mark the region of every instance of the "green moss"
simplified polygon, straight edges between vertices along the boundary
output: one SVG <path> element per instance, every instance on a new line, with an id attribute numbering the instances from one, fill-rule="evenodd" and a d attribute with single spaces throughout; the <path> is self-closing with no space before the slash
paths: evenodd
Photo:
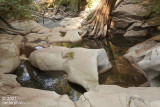
<path id="1" fill-rule="evenodd" d="M 55 46 L 61 46 L 69 48 L 80 47 L 81 47 L 81 44 L 79 43 L 74 44 L 68 43 L 54 43 L 52 44 L 53 48 Z"/>
<path id="2" fill-rule="evenodd" d="M 46 40 L 48 40 L 49 39 L 51 35 L 47 35 L 49 36 L 46 36 Z"/>
<path id="3" fill-rule="evenodd" d="M 67 54 L 63 57 L 69 59 L 73 59 L 74 57 L 74 52 L 70 52 L 66 53 Z"/>
<path id="4" fill-rule="evenodd" d="M 89 20 L 93 17 L 93 13 L 89 14 L 91 15 L 88 15 L 87 19 Z"/>
<path id="5" fill-rule="evenodd" d="M 66 32 L 59 32 L 61 33 L 61 37 L 64 37 L 66 34 Z"/>

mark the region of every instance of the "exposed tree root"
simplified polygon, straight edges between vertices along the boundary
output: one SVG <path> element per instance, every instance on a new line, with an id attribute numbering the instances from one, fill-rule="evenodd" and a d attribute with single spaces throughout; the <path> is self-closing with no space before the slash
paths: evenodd
<path id="1" fill-rule="evenodd" d="M 0 30 L 1 29 L 5 31 L 10 31 L 21 35 L 24 36 L 30 33 L 32 31 L 22 31 L 13 27 L 4 19 L 0 16 L 0 20 L 3 22 L 5 22 L 3 23 L 7 25 L 7 27 L 4 27 L 0 26 Z"/>
<path id="2" fill-rule="evenodd" d="M 20 34 L 20 35 L 24 36 L 30 33 L 30 31 L 22 31 L 14 30 L 9 28 L 1 27 L 0 25 L 0 29 L 4 30 L 9 31 Z"/>
<path id="3" fill-rule="evenodd" d="M 97 9 L 92 13 L 92 18 L 89 19 L 88 16 L 82 23 L 82 27 L 87 26 L 84 31 L 83 34 L 81 34 L 82 37 L 88 35 L 89 37 L 98 38 L 105 37 L 108 29 L 108 25 L 110 25 L 110 14 L 114 8 L 114 6 L 116 2 L 116 0 L 101 0 L 98 6 L 97 5 Z"/>

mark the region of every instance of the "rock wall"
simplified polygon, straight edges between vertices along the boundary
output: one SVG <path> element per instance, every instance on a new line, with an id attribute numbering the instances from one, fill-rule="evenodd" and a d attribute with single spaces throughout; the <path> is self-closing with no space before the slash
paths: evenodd
<path id="1" fill-rule="evenodd" d="M 148 20 L 145 15 L 148 12 L 147 7 L 143 6 L 143 1 L 129 0 L 124 0 L 113 12 L 113 16 L 111 24 L 111 29 L 110 29 L 113 35 L 121 34 L 122 35 L 126 38 L 131 41 L 139 41 L 139 38 L 148 38 L 152 36 L 155 32 L 159 32 L 158 27 L 159 24 L 160 26 L 160 23 L 154 24 L 148 23 L 148 21 L 146 21 L 151 19 L 149 17 Z M 153 21 L 154 23 L 154 20 Z"/>

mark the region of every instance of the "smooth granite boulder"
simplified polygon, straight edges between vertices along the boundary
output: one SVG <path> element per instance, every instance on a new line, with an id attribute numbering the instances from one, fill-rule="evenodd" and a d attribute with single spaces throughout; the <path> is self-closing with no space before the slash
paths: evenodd
<path id="1" fill-rule="evenodd" d="M 105 51 L 104 49 L 93 49 L 77 48 L 73 48 L 57 47 L 49 47 L 51 48 L 40 49 L 35 51 L 30 55 L 29 59 L 32 65 L 44 71 L 61 70 L 65 71 L 68 75 L 68 80 L 72 82 L 76 83 L 83 86 L 86 90 L 94 90 L 95 87 L 99 84 L 98 81 L 98 73 L 100 73 L 104 72 L 108 70 L 112 67 L 109 61 Z"/>

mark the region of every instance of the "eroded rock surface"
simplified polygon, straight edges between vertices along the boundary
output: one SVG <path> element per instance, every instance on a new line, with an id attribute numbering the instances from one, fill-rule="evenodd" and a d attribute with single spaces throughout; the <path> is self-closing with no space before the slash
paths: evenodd
<path id="1" fill-rule="evenodd" d="M 29 59 L 32 65 L 40 69 L 41 70 L 47 71 L 56 70 L 61 70 L 65 71 L 68 75 L 68 80 L 72 82 L 76 83 L 82 86 L 87 90 L 94 90 L 94 89 L 98 84 L 98 72 L 102 73 L 110 69 L 111 67 L 111 65 L 104 49 L 93 49 L 75 48 L 70 48 L 72 49 L 61 47 L 53 47 L 49 48 L 42 49 L 32 52 Z M 99 71 L 97 71 L 98 69 L 99 66 Z"/>
<path id="2" fill-rule="evenodd" d="M 67 95 L 62 95 L 64 96 L 59 95 L 52 91 L 48 91 L 40 90 L 37 89 L 25 88 L 22 87 L 18 89 L 14 92 L 10 94 L 5 96 L 5 97 L 9 97 L 14 96 L 16 97 L 16 100 L 14 100 L 22 103 L 16 104 L 15 103 L 16 107 L 23 107 L 21 106 L 26 107 L 50 107 L 48 106 L 57 107 L 75 107 L 75 106 L 74 102 L 71 101 Z M 3 103 L 0 103 L 0 106 L 2 106 L 6 105 L 6 107 L 11 105 L 15 105 L 13 104 L 5 104 L 4 105 L 5 101 L 1 99 L 0 100 Z"/>
<path id="3" fill-rule="evenodd" d="M 136 87 L 126 88 L 122 88 L 118 86 L 112 85 L 106 85 L 108 86 L 102 85 L 100 85 L 96 87 L 96 91 L 92 92 L 94 91 L 87 92 L 83 95 L 82 95 L 77 103 L 78 106 L 83 107 L 159 107 L 160 105 L 160 88 L 151 87 L 145 88 L 146 87 L 142 87 L 134 88 Z"/>
<path id="4" fill-rule="evenodd" d="M 18 56 L 19 56 L 20 52 L 16 42 L 14 36 L 5 34 L 0 34 L 0 74 L 7 73 L 11 73 L 19 66 L 20 62 L 20 60 Z"/>
<path id="5" fill-rule="evenodd" d="M 17 29 L 26 31 L 30 30 L 35 27 L 40 26 L 41 25 L 36 22 L 32 20 L 27 20 L 25 21 L 15 21 L 10 23 L 11 25 L 12 26 Z"/>
<path id="6" fill-rule="evenodd" d="M 20 87 L 20 84 L 16 81 L 16 77 L 18 77 L 12 74 L 0 74 L 0 96 L 4 96 L 8 94 L 10 94 L 16 90 Z"/>
<path id="7" fill-rule="evenodd" d="M 160 82 L 158 78 L 160 74 L 160 44 L 159 39 L 160 41 L 160 35 L 158 35 L 142 43 L 136 45 L 130 48 L 125 56 L 126 57 L 131 56 L 138 64 L 148 75 L 151 82 L 152 87 L 153 86 L 160 86 Z M 154 84 L 152 81 L 156 81 L 155 82 Z M 155 80 L 154 79 L 157 77 L 157 79 Z M 157 83 L 158 81 L 158 85 Z"/>
<path id="8" fill-rule="evenodd" d="M 129 0 L 125 0 L 114 10 L 113 15 L 113 19 L 111 23 L 111 32 L 115 35 L 120 34 L 124 36 L 127 39 L 131 41 L 136 41 L 136 42 L 140 41 L 139 38 L 143 39 L 145 38 L 143 37 L 148 38 L 156 32 L 158 32 L 158 30 L 156 30 L 157 25 L 156 24 L 150 24 L 145 20 L 150 20 L 150 17 L 146 18 L 148 16 L 144 15 L 150 10 L 147 10 L 147 6 L 143 6 L 143 2 L 145 1 Z M 154 23 L 155 21 L 151 18 L 153 20 L 152 22 Z"/>

